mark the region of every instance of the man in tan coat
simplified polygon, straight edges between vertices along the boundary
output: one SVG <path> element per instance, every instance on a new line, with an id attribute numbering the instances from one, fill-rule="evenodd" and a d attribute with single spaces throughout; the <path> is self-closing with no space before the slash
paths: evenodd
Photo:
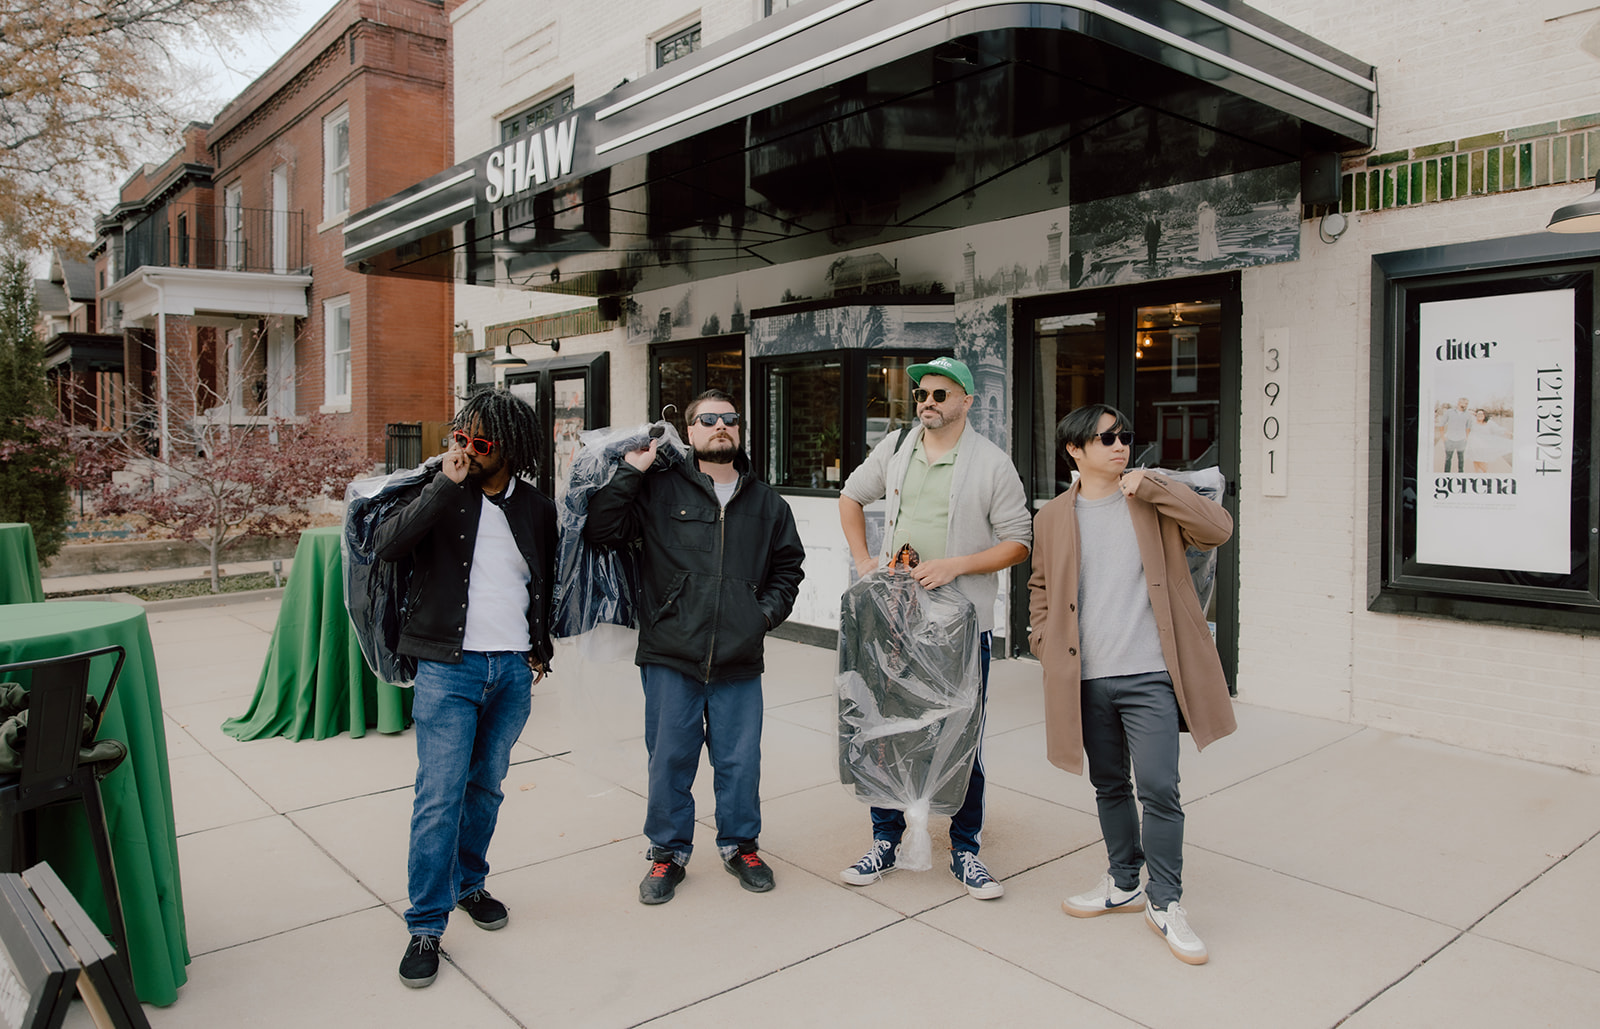
<path id="1" fill-rule="evenodd" d="M 1189 573 L 1186 548 L 1214 548 L 1231 537 L 1232 521 L 1226 510 L 1187 487 L 1141 469 L 1126 470 L 1133 439 L 1130 422 L 1113 407 L 1090 404 L 1067 415 L 1057 427 L 1057 442 L 1080 474 L 1075 484 L 1036 515 L 1034 561 L 1030 581 L 1031 648 L 1043 665 L 1048 758 L 1056 766 L 1081 774 L 1086 755 L 1110 865 L 1098 886 L 1065 900 L 1062 909 L 1077 917 L 1144 910 L 1147 921 L 1180 960 L 1203 964 L 1208 954 L 1180 906 L 1183 822 L 1178 786 L 1179 733 L 1186 727 L 1200 749 L 1236 728 L 1224 672 Z M 1148 887 L 1140 888 L 1140 871 L 1148 867 Z M 1138 782 L 1137 805 L 1129 770 Z"/>

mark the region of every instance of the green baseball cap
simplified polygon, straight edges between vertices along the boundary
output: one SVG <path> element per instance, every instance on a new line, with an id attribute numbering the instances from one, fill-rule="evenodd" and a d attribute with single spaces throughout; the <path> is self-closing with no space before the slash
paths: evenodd
<path id="1" fill-rule="evenodd" d="M 925 374 L 937 374 L 948 378 L 960 384 L 968 394 L 975 394 L 975 387 L 972 375 L 967 365 L 959 360 L 941 356 L 927 363 L 909 366 L 907 373 L 913 382 L 919 384 Z"/>

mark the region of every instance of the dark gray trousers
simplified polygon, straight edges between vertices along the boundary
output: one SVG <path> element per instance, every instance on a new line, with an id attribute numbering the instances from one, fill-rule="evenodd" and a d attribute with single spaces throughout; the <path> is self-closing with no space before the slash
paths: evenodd
<path id="1" fill-rule="evenodd" d="M 1162 909 L 1181 898 L 1182 851 L 1184 818 L 1179 795 L 1179 712 L 1171 681 L 1165 671 L 1084 680 L 1080 686 L 1084 746 L 1109 859 L 1109 870 L 1119 888 L 1132 889 L 1138 884 L 1141 867 L 1149 866 L 1148 894 L 1151 904 Z M 1133 782 L 1137 782 L 1137 805 Z"/>

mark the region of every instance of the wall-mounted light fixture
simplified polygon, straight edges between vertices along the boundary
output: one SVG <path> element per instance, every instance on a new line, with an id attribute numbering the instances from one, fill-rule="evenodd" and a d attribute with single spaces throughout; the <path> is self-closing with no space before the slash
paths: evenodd
<path id="1" fill-rule="evenodd" d="M 1553 214 L 1546 228 L 1551 231 L 1567 233 L 1595 232 L 1600 231 L 1600 172 L 1596 172 L 1595 181 L 1595 189 L 1588 197 L 1573 203 L 1558 208 Z"/>
<path id="2" fill-rule="evenodd" d="M 527 341 L 536 345 L 542 345 L 550 347 L 553 352 L 559 352 L 560 346 L 560 339 L 554 339 L 543 342 L 536 339 L 525 329 L 520 326 L 512 326 L 507 333 L 508 342 L 503 347 L 503 354 L 497 354 L 492 362 L 492 366 L 498 368 L 509 368 L 526 367 L 528 362 L 524 359 L 513 354 L 510 348 L 509 339 L 512 333 L 520 333 Z"/>

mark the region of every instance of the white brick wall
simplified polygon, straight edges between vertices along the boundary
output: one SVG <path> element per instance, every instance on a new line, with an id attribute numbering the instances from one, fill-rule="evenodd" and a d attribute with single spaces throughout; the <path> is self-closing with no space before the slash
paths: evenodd
<path id="1" fill-rule="evenodd" d="M 1553 207 L 1586 194 L 1584 185 L 1564 185 L 1352 216 L 1349 231 L 1334 244 L 1321 243 L 1314 223 L 1303 226 L 1301 261 L 1242 273 L 1244 305 L 1240 499 L 1240 696 L 1245 700 L 1592 771 L 1600 771 L 1600 637 L 1367 612 L 1371 257 L 1377 253 L 1540 232 Z M 1312 0 L 1254 0 L 1253 7 L 1377 67 L 1381 101 L 1376 152 L 1394 150 L 1600 112 L 1600 64 L 1580 43 L 1600 22 L 1600 12 L 1588 11 L 1545 22 L 1546 6 L 1497 0 L 1390 0 L 1382 4 Z M 648 71 L 650 36 L 699 12 L 705 45 L 753 23 L 760 0 L 612 0 L 588 2 L 473 0 L 455 12 L 456 152 L 460 160 L 493 145 L 499 118 L 570 83 L 580 105 Z M 1263 340 L 1278 329 L 1289 332 L 1292 415 L 1288 496 L 1264 497 L 1259 488 Z M 482 325 L 571 306 L 572 299 L 462 287 L 456 309 L 480 337 Z M 617 419 L 641 417 L 646 389 L 645 347 L 612 346 L 612 392 Z"/>
<path id="2" fill-rule="evenodd" d="M 1300 262 L 1249 271 L 1243 275 L 1245 321 L 1240 511 L 1241 571 L 1239 688 L 1241 699 L 1591 771 L 1600 771 L 1600 637 L 1366 611 L 1371 257 L 1378 253 L 1540 232 L 1551 210 L 1585 188 L 1569 185 L 1352 216 L 1349 231 L 1333 245 L 1320 242 L 1314 222 L 1304 226 Z M 1290 329 L 1293 412 L 1289 496 L 1264 498 L 1249 479 L 1262 458 L 1254 427 L 1263 415 L 1259 353 L 1267 331 L 1281 327 Z M 1519 124 L 1516 111 L 1506 111 L 1493 121 L 1461 131 L 1487 131 Z"/>

